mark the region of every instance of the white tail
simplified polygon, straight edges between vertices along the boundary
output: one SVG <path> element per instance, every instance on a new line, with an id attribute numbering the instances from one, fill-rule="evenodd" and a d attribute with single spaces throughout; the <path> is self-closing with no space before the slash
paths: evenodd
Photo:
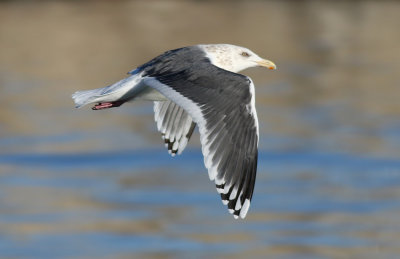
<path id="1" fill-rule="evenodd" d="M 73 94 L 72 97 L 75 103 L 75 107 L 78 108 L 91 103 L 111 102 L 120 101 L 129 101 L 135 99 L 140 99 L 156 101 L 163 101 L 167 100 L 166 97 L 159 92 L 149 87 L 142 82 L 142 78 L 141 73 L 137 74 L 134 74 L 117 82 L 112 85 L 102 88 L 84 91 L 78 91 Z"/>
<path id="2" fill-rule="evenodd" d="M 78 108 L 79 108 L 90 103 L 91 103 L 95 102 L 97 98 L 101 96 L 103 91 L 104 91 L 103 88 L 101 88 L 97 89 L 84 91 L 78 91 L 73 94 L 72 97 L 75 103 L 75 107 Z"/>
<path id="3" fill-rule="evenodd" d="M 141 74 L 134 74 L 117 82 L 112 85 L 102 88 L 95 89 L 91 90 L 75 92 L 72 96 L 76 106 L 74 107 L 78 108 L 91 103 L 102 102 L 110 102 L 117 101 L 121 98 L 129 99 L 133 98 L 142 90 L 143 86 L 138 86 L 141 81 Z"/>

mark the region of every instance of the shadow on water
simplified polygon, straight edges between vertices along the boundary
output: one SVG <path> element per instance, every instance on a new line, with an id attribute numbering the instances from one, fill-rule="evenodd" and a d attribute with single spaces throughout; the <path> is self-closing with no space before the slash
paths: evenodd
<path id="1" fill-rule="evenodd" d="M 0 1 L 0 258 L 201 258 L 205 257 L 238 258 L 395 258 L 399 257 L 400 165 L 399 77 L 400 59 L 398 25 L 399 2 L 394 1 L 308 1 L 108 1 Z M 75 91 L 103 86 L 120 79 L 129 70 L 166 50 L 186 45 L 223 42 L 243 45 L 278 64 L 278 70 L 273 72 L 257 69 L 244 71 L 256 84 L 258 114 L 260 126 L 260 148 L 257 180 L 252 204 L 246 220 L 234 220 L 221 203 L 213 183 L 209 182 L 196 131 L 183 155 L 171 158 L 164 149 L 153 121 L 152 104 L 137 102 L 101 112 L 93 112 L 89 108 L 75 109 L 69 95 Z"/>

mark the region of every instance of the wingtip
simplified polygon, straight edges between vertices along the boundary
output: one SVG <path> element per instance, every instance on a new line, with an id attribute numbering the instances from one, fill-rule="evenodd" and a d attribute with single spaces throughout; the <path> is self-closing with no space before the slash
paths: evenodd
<path id="1" fill-rule="evenodd" d="M 242 204 L 241 205 L 240 200 L 238 200 L 234 208 L 229 206 L 229 202 L 233 200 L 229 200 L 222 198 L 222 202 L 224 205 L 228 205 L 228 210 L 230 214 L 233 214 L 234 218 L 237 219 L 240 217 L 242 219 L 244 219 L 246 216 L 248 212 L 250 205 L 250 199 L 245 199 L 244 203 Z"/>
<path id="2" fill-rule="evenodd" d="M 241 208 L 240 212 L 240 216 L 243 220 L 245 218 L 249 209 L 250 205 L 250 200 L 248 199 L 246 199 L 242 207 Z"/>

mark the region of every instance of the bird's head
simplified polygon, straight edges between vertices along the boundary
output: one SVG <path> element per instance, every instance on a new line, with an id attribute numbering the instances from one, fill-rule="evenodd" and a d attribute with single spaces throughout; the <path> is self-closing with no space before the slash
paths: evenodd
<path id="1" fill-rule="evenodd" d="M 236 73 L 240 71 L 248 68 L 257 66 L 266 67 L 270 69 L 276 69 L 276 65 L 271 61 L 262 58 L 250 50 L 246 48 L 238 46 L 227 44 L 211 44 L 207 45 L 199 45 L 199 47 L 203 49 L 207 56 L 210 60 L 212 64 L 223 69 Z"/>

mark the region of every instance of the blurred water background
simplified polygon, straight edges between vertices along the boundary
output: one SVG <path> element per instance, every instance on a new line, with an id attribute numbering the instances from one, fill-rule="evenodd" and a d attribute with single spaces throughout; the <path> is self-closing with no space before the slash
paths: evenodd
<path id="1" fill-rule="evenodd" d="M 165 1 L 0 1 L 0 258 L 286 258 L 400 258 L 400 32 L 400 1 Z M 277 64 L 279 70 L 251 69 L 243 72 L 255 81 L 261 135 L 258 173 L 253 202 L 246 220 L 234 220 L 223 206 L 203 165 L 197 131 L 182 156 L 171 158 L 167 153 L 153 121 L 152 104 L 144 102 L 130 103 L 119 108 L 95 112 L 88 107 L 76 110 L 70 97 L 74 91 L 102 87 L 123 78 L 125 73 L 166 50 L 201 43 L 230 43 L 247 47 Z"/>

